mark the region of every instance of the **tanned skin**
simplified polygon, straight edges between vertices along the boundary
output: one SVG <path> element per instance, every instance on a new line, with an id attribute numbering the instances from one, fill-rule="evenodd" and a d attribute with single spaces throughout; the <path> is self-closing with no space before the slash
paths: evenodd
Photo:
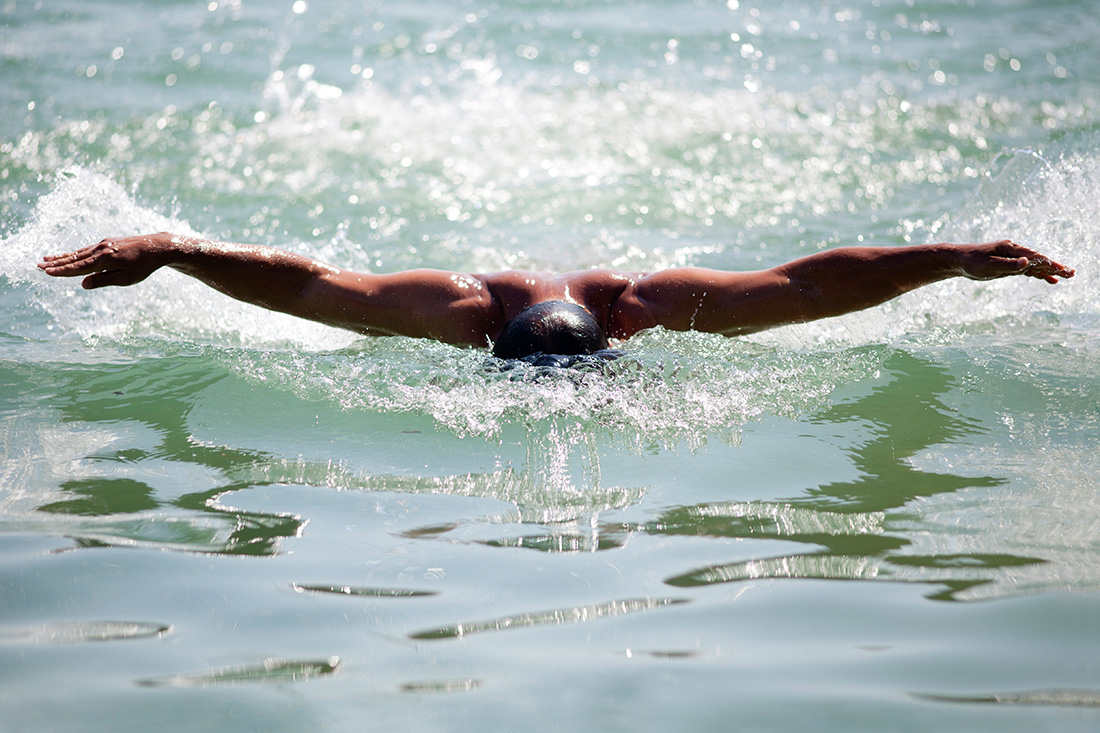
<path id="1" fill-rule="evenodd" d="M 853 312 L 883 303 L 915 288 L 954 277 L 983 280 L 1026 275 L 1053 284 L 1075 272 L 1037 252 L 1007 240 L 982 244 L 937 244 L 896 247 L 845 247 L 825 251 L 765 270 L 741 273 L 690 267 L 648 273 L 598 269 L 556 274 L 512 271 L 476 274 L 419 269 L 389 274 L 360 273 L 334 267 L 306 257 L 270 247 L 211 241 L 165 233 L 109 239 L 73 252 L 45 257 L 38 267 L 53 277 L 83 277 L 84 289 L 138 284 L 162 266 L 176 269 L 233 298 L 274 310 L 365 334 L 429 338 L 453 344 L 483 346 L 495 341 L 508 321 L 528 306 L 544 301 L 561 300 L 577 303 L 591 312 L 611 339 L 622 340 L 652 326 L 735 335 Z"/>

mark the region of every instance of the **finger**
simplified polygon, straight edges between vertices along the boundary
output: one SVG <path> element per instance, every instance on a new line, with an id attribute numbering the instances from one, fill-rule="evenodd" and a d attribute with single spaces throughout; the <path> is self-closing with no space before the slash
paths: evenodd
<path id="1" fill-rule="evenodd" d="M 75 276 L 86 275 L 102 268 L 97 266 L 94 260 L 83 260 L 62 264 L 48 264 L 41 266 L 44 272 L 49 275 L 55 277 L 71 277 Z"/>
<path id="2" fill-rule="evenodd" d="M 1007 258 L 1026 258 L 1029 263 L 1029 269 L 1035 267 L 1040 267 L 1063 268 L 1048 257 L 1040 252 L 1024 246 L 1015 243 L 1009 240 L 1005 240 L 995 243 L 996 247 L 995 254 Z"/>
<path id="3" fill-rule="evenodd" d="M 114 285 L 114 286 L 126 284 L 122 280 L 124 273 L 118 270 L 104 270 L 87 276 L 82 282 L 82 287 L 89 290 Z"/>
<path id="4" fill-rule="evenodd" d="M 44 262 L 56 262 L 65 260 L 80 259 L 86 257 L 94 252 L 102 242 L 96 245 L 91 245 L 65 253 L 42 256 Z"/>
<path id="5" fill-rule="evenodd" d="M 1028 269 L 1028 273 L 1040 277 L 1056 276 L 1067 277 L 1071 277 L 1075 274 L 1074 270 L 1051 260 L 1043 256 L 1039 256 L 1031 260 L 1031 265 Z"/>
<path id="6" fill-rule="evenodd" d="M 63 277 L 85 275 L 107 267 L 114 261 L 114 257 L 117 252 L 115 248 L 111 246 L 107 239 L 95 245 L 89 246 L 73 252 L 61 255 L 53 256 L 39 265 L 47 274 Z"/>
<path id="7" fill-rule="evenodd" d="M 66 253 L 68 254 L 52 255 L 48 255 L 44 256 L 38 266 L 43 269 L 50 267 L 54 267 L 66 264 L 71 261 L 76 257 L 76 253 Z"/>
<path id="8" fill-rule="evenodd" d="M 81 269 L 75 268 L 70 265 L 60 266 L 44 265 L 40 267 L 46 274 L 52 277 L 69 277 L 86 274 L 89 274 Z"/>
<path id="9" fill-rule="evenodd" d="M 92 258 L 89 255 L 81 253 L 69 253 L 71 254 L 58 256 L 44 260 L 38 265 L 40 269 L 46 270 L 50 275 L 49 271 L 81 264 Z"/>
<path id="10" fill-rule="evenodd" d="M 1050 261 L 1050 273 L 1056 275 L 1066 278 L 1073 277 L 1075 273 L 1075 270 L 1054 261 Z"/>
<path id="11" fill-rule="evenodd" d="M 86 246 L 76 250 L 65 253 L 43 256 L 43 263 L 47 263 L 51 265 L 59 265 L 112 253 L 116 250 L 114 245 L 117 240 L 109 238 L 104 238 L 95 244 Z"/>
<path id="12" fill-rule="evenodd" d="M 1053 263 L 1052 265 L 1036 266 L 1028 269 L 1024 274 L 1035 278 L 1044 280 L 1049 283 L 1053 284 L 1059 282 L 1058 277 L 1068 278 L 1074 276 L 1074 270 Z"/>
<path id="13" fill-rule="evenodd" d="M 1024 256 L 1016 257 L 999 257 L 994 259 L 1001 267 L 1002 271 L 1002 275 L 1013 275 L 1026 273 L 1030 265 L 1030 261 L 1028 257 Z"/>
<path id="14" fill-rule="evenodd" d="M 54 261 L 66 258 L 70 258 L 82 250 L 75 250 L 70 252 L 55 254 L 47 254 L 42 257 L 43 261 L 49 262 L 50 261 Z"/>

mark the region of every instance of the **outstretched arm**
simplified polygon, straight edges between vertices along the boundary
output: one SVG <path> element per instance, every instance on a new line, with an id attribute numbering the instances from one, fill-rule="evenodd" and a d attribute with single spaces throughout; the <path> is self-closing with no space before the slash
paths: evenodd
<path id="1" fill-rule="evenodd" d="M 434 270 L 417 270 L 384 276 L 342 270 L 300 255 L 269 247 L 218 242 L 164 233 L 105 240 L 75 252 L 45 257 L 38 267 L 54 277 L 84 276 L 83 287 L 89 289 L 137 284 L 161 267 L 177 269 L 234 298 L 277 311 L 368 334 L 401 335 L 431 338 L 457 344 L 485 345 L 496 320 L 492 299 L 480 277 Z"/>
<path id="2" fill-rule="evenodd" d="M 651 323 L 675 330 L 696 330 L 733 335 L 848 313 L 880 304 L 918 287 L 954 277 L 982 280 L 1018 275 L 1034 277 L 1051 283 L 1073 276 L 1074 271 L 1030 249 L 1007 240 L 985 244 L 942 244 L 895 247 L 848 247 L 822 252 L 761 272 L 733 273 L 697 268 L 683 268 L 656 273 L 638 280 L 634 287 L 634 305 L 647 314 Z"/>

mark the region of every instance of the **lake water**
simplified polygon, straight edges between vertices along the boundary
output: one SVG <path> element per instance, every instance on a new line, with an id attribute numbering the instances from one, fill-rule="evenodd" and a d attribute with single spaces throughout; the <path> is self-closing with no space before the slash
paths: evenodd
<path id="1" fill-rule="evenodd" d="M 6 2 L 0 7 L 0 308 L 0 731 L 542 730 L 1093 731 L 1100 725 L 1100 197 L 1100 6 L 1088 0 L 1053 2 L 453 1 Z M 655 331 L 636 336 L 608 373 L 523 381 L 485 371 L 483 352 L 406 339 L 363 338 L 237 304 L 170 270 L 132 288 L 88 292 L 35 271 L 37 258 L 109 236 L 163 229 L 281 246 L 349 268 L 390 271 L 423 265 L 457 270 L 706 267 L 756 270 L 831 246 L 1015 239 L 1079 269 L 1077 278 L 1052 287 L 1038 281 L 944 282 L 865 313 L 736 339 Z"/>

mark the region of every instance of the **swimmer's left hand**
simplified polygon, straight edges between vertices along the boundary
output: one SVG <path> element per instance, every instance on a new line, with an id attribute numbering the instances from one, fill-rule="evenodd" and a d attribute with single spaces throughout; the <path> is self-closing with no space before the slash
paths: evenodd
<path id="1" fill-rule="evenodd" d="M 1040 279 L 1053 284 L 1058 282 L 1058 277 L 1069 278 L 1075 276 L 1075 270 L 1055 262 L 1044 256 L 1040 255 L 1026 258 L 1021 274 Z"/>
<path id="2" fill-rule="evenodd" d="M 1058 263 L 1038 252 L 1017 244 L 1008 239 L 985 244 L 959 245 L 961 258 L 960 269 L 963 276 L 977 280 L 984 280 L 1021 275 L 1043 280 L 1052 284 L 1057 283 L 1059 278 L 1072 278 L 1075 274 L 1074 270 Z"/>

